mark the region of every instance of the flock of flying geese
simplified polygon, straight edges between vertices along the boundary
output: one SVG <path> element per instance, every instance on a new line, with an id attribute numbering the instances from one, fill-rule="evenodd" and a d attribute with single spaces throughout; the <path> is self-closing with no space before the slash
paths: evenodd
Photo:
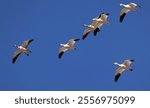
<path id="1" fill-rule="evenodd" d="M 100 29 L 103 24 L 107 24 L 108 26 L 109 22 L 108 23 L 107 19 L 109 15 L 109 13 L 103 13 L 101 14 L 95 18 L 92 19 L 92 23 L 90 25 L 84 24 L 85 28 L 86 26 L 87 28 L 83 33 L 82 39 L 84 40 L 88 35 L 89 33 L 93 31 L 95 37 L 99 31 L 100 33 Z M 15 45 L 13 45 L 19 49 L 14 53 L 12 63 L 16 63 L 15 62 L 20 54 L 25 53 L 28 57 L 31 52 L 28 48 L 29 44 L 34 40 L 33 39 L 25 41 L 24 41 L 22 45 L 21 46 Z M 131 63 L 135 60 L 128 59 L 126 60 L 125 60 L 123 64 L 115 63 L 114 64 L 119 67 L 116 72 L 115 75 L 114 81 L 117 82 L 122 73 L 126 70 L 131 71 L 132 71 L 134 70 L 130 67 Z M 75 43 L 81 39 L 72 39 L 70 40 L 69 40 L 67 44 L 59 44 L 62 46 L 59 51 L 58 57 L 60 60 L 62 56 L 66 51 L 71 50 L 76 50 L 76 48 L 74 46 Z M 121 10 L 120 15 L 120 22 L 124 22 L 123 21 L 126 15 L 129 11 L 133 11 L 137 10 L 138 7 L 141 7 L 137 4 L 136 3 L 132 3 L 125 5 L 126 4 L 121 4 L 119 5 L 125 7 Z"/>

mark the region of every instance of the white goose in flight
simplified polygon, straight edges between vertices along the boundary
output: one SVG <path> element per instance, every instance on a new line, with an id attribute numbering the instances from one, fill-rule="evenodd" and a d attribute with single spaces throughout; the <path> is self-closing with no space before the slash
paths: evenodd
<path id="1" fill-rule="evenodd" d="M 103 13 L 101 14 L 97 17 L 92 19 L 93 21 L 91 25 L 84 24 L 83 26 L 88 27 L 84 32 L 82 37 L 83 41 L 88 35 L 91 31 L 94 31 L 94 36 L 96 36 L 97 32 L 101 31 L 100 30 L 100 27 L 104 24 L 109 24 L 109 21 L 108 23 L 107 19 L 109 15 L 109 13 Z"/>
<path id="2" fill-rule="evenodd" d="M 127 59 L 129 60 L 125 60 L 123 64 L 113 63 L 119 67 L 116 71 L 115 76 L 115 77 L 114 81 L 117 82 L 119 78 L 123 72 L 123 71 L 128 70 L 128 71 L 132 71 L 134 70 L 130 67 L 131 63 L 135 60 L 133 60 Z"/>
<path id="3" fill-rule="evenodd" d="M 25 53 L 28 57 L 29 55 L 31 52 L 31 51 L 26 48 L 30 45 L 29 44 L 34 40 L 32 39 L 30 40 L 24 41 L 22 45 L 20 46 L 19 46 L 15 44 L 14 46 L 18 48 L 18 50 L 14 53 L 12 63 L 15 63 L 16 60 L 21 53 Z"/>
<path id="4" fill-rule="evenodd" d="M 59 55 L 58 56 L 60 60 L 61 58 L 65 51 L 66 52 L 68 50 L 76 50 L 76 47 L 75 49 L 74 45 L 76 42 L 77 41 L 81 40 L 79 39 L 70 39 L 67 44 L 60 44 L 60 46 L 62 46 L 59 51 Z"/>
<path id="5" fill-rule="evenodd" d="M 121 4 L 119 5 L 125 7 L 121 10 L 120 17 L 120 22 L 123 22 L 123 20 L 126 15 L 129 11 L 136 11 L 138 7 L 142 7 L 140 6 L 139 5 L 134 3 L 132 3 L 125 5 L 126 4 Z"/>

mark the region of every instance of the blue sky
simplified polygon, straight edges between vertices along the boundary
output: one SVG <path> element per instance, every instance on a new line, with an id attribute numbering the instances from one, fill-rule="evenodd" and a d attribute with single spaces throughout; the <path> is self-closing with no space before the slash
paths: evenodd
<path id="1" fill-rule="evenodd" d="M 150 68 L 149 70 L 150 62 L 150 33 L 149 26 L 150 22 L 149 7 L 150 1 L 148 0 L 143 1 L 139 0 L 64 0 L 0 0 L 0 66 L 0 90 L 97 90 L 150 90 Z M 66 43 L 69 39 L 76 38 L 81 38 L 85 27 L 81 26 L 85 23 L 90 25 L 91 19 L 103 12 L 111 13 L 108 19 L 111 24 L 102 26 L 101 30 L 95 38 L 91 32 L 83 42 L 82 40 L 76 43 L 77 51 L 69 51 L 64 54 L 61 60 L 58 57 L 58 52 L 60 47 L 59 43 Z M 121 63 L 126 59 L 134 59 L 135 61 L 132 65 L 134 72 L 125 72 L 120 78 L 118 82 L 114 82 L 114 74 L 117 68 L 113 63 L 116 62 Z M 15 64 L 12 64 L 12 57 L 15 50 L 17 49 L 12 46 L 15 44 L 21 45 L 23 41 L 34 38 L 34 41 L 30 44 L 29 48 L 33 53 L 28 57 L 23 53 L 17 60 Z M 119 14 L 122 7 L 119 6 L 120 3 L 129 3 L 131 2 L 138 3 L 142 8 L 135 12 L 129 12 L 122 23 L 119 22 Z"/>

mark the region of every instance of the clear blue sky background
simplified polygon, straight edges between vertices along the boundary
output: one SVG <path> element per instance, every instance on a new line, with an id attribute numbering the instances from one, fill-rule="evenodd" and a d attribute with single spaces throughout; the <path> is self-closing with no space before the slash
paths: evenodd
<path id="1" fill-rule="evenodd" d="M 150 21 L 149 8 L 150 0 L 76 0 L 0 0 L 0 90 L 150 90 L 150 31 L 149 27 Z M 60 47 L 59 43 L 65 43 L 72 38 L 81 38 L 82 34 L 86 27 L 81 26 L 85 23 L 91 24 L 91 19 L 97 16 L 102 12 L 106 12 L 110 13 L 108 20 L 111 24 L 102 26 L 101 31 L 95 38 L 92 33 L 83 41 L 79 41 L 76 45 L 78 51 L 69 51 L 64 54 L 61 60 L 58 59 L 58 52 Z M 33 53 L 28 57 L 24 54 L 20 55 L 15 64 L 12 64 L 12 59 L 13 53 L 17 50 L 13 46 L 15 43 L 20 45 L 23 41 L 34 38 L 34 41 L 30 44 L 29 48 Z M 125 72 L 120 78 L 118 82 L 114 82 L 114 74 L 117 68 L 113 63 L 116 62 L 121 63 L 126 59 L 134 59 L 135 61 L 132 65 L 134 72 Z M 127 4 L 131 2 L 138 3 L 142 8 L 135 12 L 128 13 L 123 23 L 119 23 L 119 15 L 122 8 L 118 4 L 123 3 Z"/>

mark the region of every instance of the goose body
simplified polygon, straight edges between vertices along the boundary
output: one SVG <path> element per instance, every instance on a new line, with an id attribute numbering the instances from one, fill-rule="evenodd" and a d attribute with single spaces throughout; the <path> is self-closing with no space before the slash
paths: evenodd
<path id="1" fill-rule="evenodd" d="M 59 52 L 58 56 L 60 60 L 62 56 L 67 50 L 76 50 L 76 47 L 75 49 L 74 45 L 76 42 L 77 41 L 81 40 L 79 39 L 70 39 L 67 44 L 60 44 L 60 46 L 62 46 L 59 51 Z"/>
<path id="2" fill-rule="evenodd" d="M 19 49 L 14 53 L 12 63 L 16 63 L 15 62 L 21 53 L 25 53 L 28 57 L 29 55 L 31 52 L 31 51 L 26 48 L 30 45 L 29 44 L 34 40 L 33 39 L 25 41 L 24 41 L 22 45 L 21 46 L 13 45 Z"/>
<path id="3" fill-rule="evenodd" d="M 120 15 L 120 22 L 124 22 L 123 21 L 126 15 L 129 11 L 136 11 L 138 6 L 139 7 L 141 7 L 137 4 L 136 3 L 132 3 L 125 5 L 126 4 L 121 4 L 119 5 L 125 7 L 121 10 Z"/>
<path id="4" fill-rule="evenodd" d="M 120 67 L 116 70 L 115 77 L 114 81 L 117 82 L 122 73 L 126 70 L 131 71 L 132 71 L 134 70 L 130 67 L 131 63 L 135 60 L 131 60 L 127 59 L 129 60 L 125 60 L 123 64 L 115 63 L 113 64 L 116 65 L 118 67 Z"/>
<path id="5" fill-rule="evenodd" d="M 88 29 L 84 30 L 82 38 L 84 40 L 88 35 L 91 31 L 94 31 L 94 36 L 96 36 L 97 32 L 101 31 L 100 30 L 100 27 L 104 24 L 109 24 L 109 21 L 108 23 L 107 19 L 109 15 L 108 13 L 104 13 L 100 14 L 98 17 L 91 19 L 93 20 L 91 25 L 88 25 L 84 24 L 85 28 L 86 26 L 87 28 Z"/>

